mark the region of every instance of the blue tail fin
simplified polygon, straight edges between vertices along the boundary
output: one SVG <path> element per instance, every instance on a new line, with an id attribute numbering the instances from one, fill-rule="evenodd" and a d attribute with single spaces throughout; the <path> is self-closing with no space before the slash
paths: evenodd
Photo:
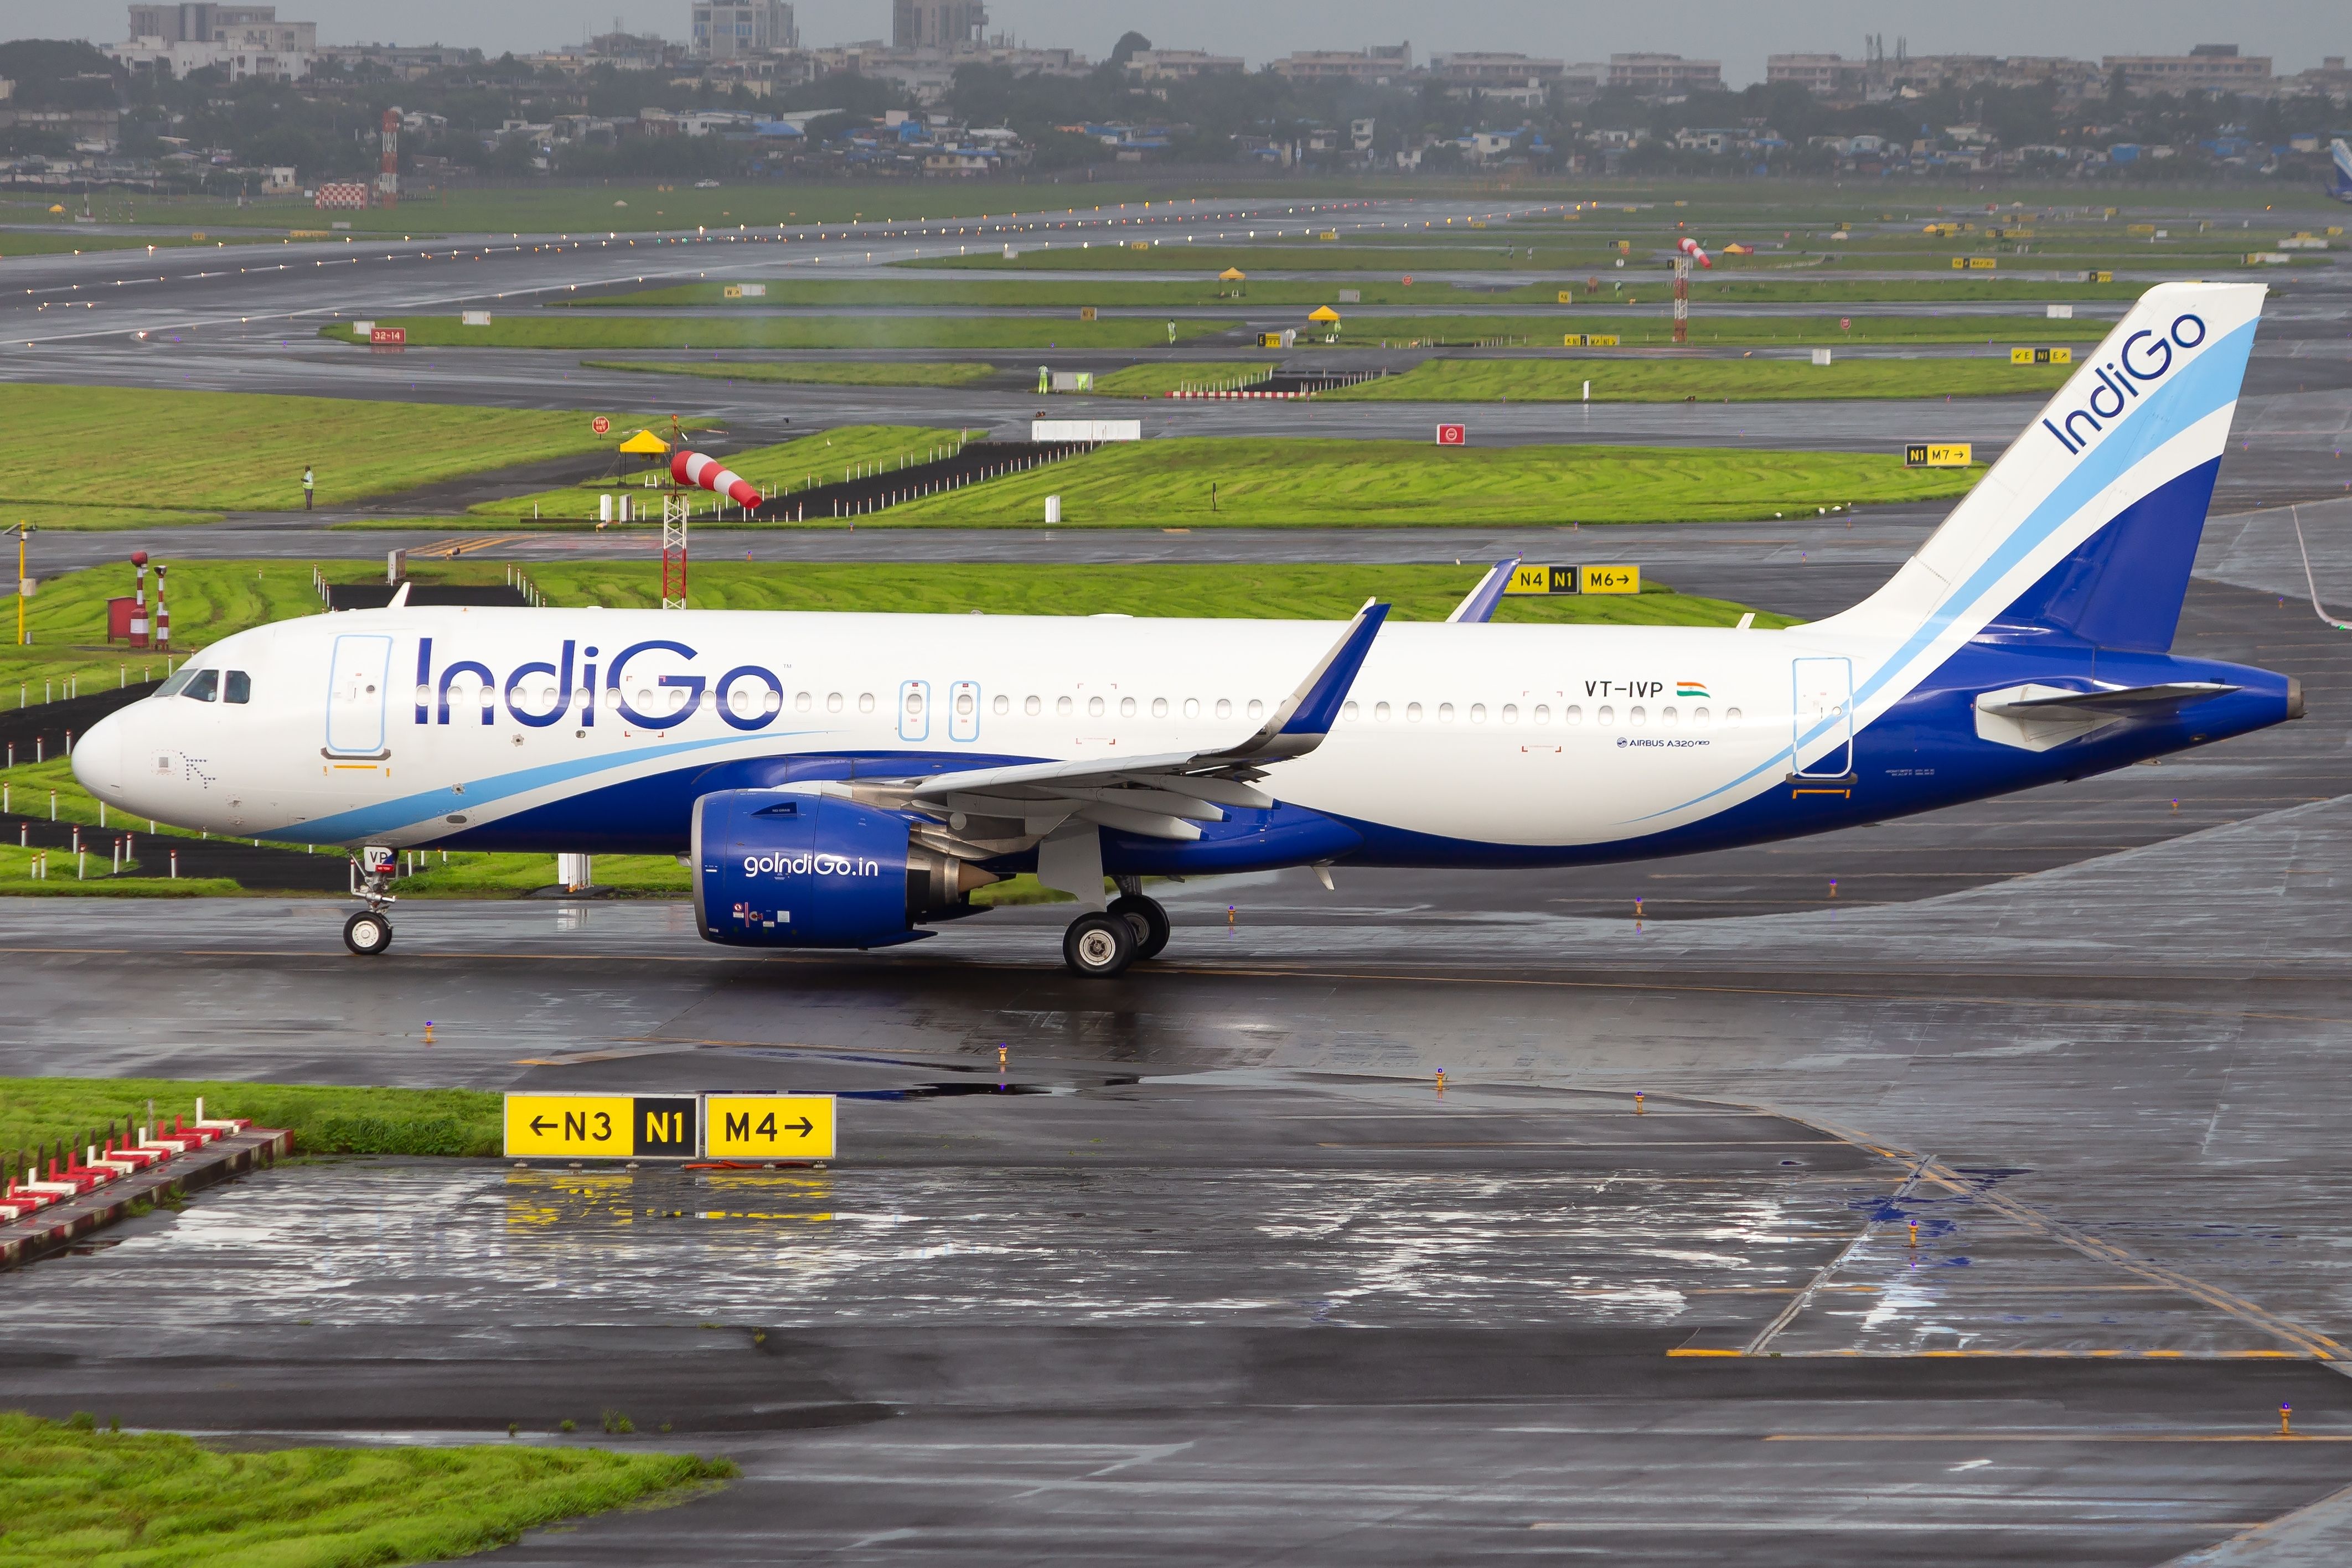
<path id="1" fill-rule="evenodd" d="M 2218 475 L 2220 460 L 2216 458 L 2178 475 L 2125 508 L 2010 605 L 1985 630 L 1990 637 L 2057 634 L 2111 649 L 2161 653 L 2171 646 Z"/>

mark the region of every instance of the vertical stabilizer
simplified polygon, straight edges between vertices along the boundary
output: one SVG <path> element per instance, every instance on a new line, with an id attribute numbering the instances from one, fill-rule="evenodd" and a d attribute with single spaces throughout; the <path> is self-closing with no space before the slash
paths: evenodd
<path id="1" fill-rule="evenodd" d="M 2146 293 L 1925 544 L 1879 592 L 1822 627 L 1895 640 L 1898 647 L 1868 685 L 1899 693 L 1990 626 L 2120 647 L 2168 647 L 2236 403 L 2265 290 L 2259 283 L 2162 283 Z"/>

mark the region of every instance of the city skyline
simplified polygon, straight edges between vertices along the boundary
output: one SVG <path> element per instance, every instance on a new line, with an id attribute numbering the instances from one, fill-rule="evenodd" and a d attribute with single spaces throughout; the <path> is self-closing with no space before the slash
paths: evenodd
<path id="1" fill-rule="evenodd" d="M 1159 47 L 1240 54 L 1254 68 L 1294 50 L 1412 41 L 1416 59 L 1452 50 L 1511 50 L 1572 60 L 1601 60 L 1617 51 L 1667 51 L 1721 61 L 1727 85 L 1762 81 L 1769 53 L 1832 52 L 1860 59 L 1866 33 L 1907 41 L 1910 53 L 2064 55 L 2091 59 L 2112 54 L 2183 53 L 2198 43 L 2234 43 L 2249 54 L 2272 56 L 2283 75 L 2314 66 L 2352 44 L 2341 7 L 2320 0 L 2283 0 L 2258 12 L 2217 16 L 2211 6 L 2181 0 L 2146 0 L 2104 17 L 2096 8 L 2053 9 L 2015 0 L 1990 0 L 1963 13 L 1944 5 L 1870 5 L 1858 0 L 1790 0 L 1773 7 L 1700 2 L 1650 9 L 1634 17 L 1612 8 L 1563 5 L 1553 0 L 1495 0 L 1475 16 L 1448 15 L 1443 35 L 1431 31 L 1428 7 L 1404 0 L 1307 0 L 1275 10 L 1237 0 L 1194 0 L 1178 8 L 1135 0 L 992 0 L 988 30 L 1102 58 L 1126 30 L 1143 32 Z M 611 29 L 616 14 L 625 28 L 683 39 L 688 30 L 688 0 L 628 0 L 614 8 L 572 0 L 513 0 L 491 12 L 453 0 L 415 0 L 402 8 L 403 26 L 387 32 L 381 8 L 354 0 L 291 0 L 279 15 L 318 22 L 320 42 L 442 43 L 498 53 L 541 50 Z M 0 0 L 0 36 L 121 39 L 127 10 L 121 0 L 69 0 L 62 6 Z M 816 47 L 891 36 L 891 0 L 798 0 L 793 8 L 803 44 Z"/>

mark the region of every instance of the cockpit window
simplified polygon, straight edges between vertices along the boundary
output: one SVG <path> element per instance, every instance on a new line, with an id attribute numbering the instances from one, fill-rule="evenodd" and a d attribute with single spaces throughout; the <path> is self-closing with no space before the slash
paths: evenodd
<path id="1" fill-rule="evenodd" d="M 246 704 L 250 701 L 251 683 L 248 672 L 232 670 L 226 673 L 223 700 L 231 704 Z"/>
<path id="2" fill-rule="evenodd" d="M 168 676 L 153 695 L 157 697 L 168 697 L 179 695 L 199 672 L 194 666 L 184 666 L 177 672 Z"/>
<path id="3" fill-rule="evenodd" d="M 179 695 L 190 699 L 204 702 L 217 701 L 220 672 L 215 669 L 205 669 L 196 672 Z"/>

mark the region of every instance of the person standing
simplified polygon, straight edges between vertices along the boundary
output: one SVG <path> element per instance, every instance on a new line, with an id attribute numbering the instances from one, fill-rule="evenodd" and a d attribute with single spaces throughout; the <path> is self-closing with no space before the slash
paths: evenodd
<path id="1" fill-rule="evenodd" d="M 304 493 L 306 512 L 312 509 L 314 490 L 314 477 L 312 466 L 306 464 L 301 478 L 301 484 Z"/>

